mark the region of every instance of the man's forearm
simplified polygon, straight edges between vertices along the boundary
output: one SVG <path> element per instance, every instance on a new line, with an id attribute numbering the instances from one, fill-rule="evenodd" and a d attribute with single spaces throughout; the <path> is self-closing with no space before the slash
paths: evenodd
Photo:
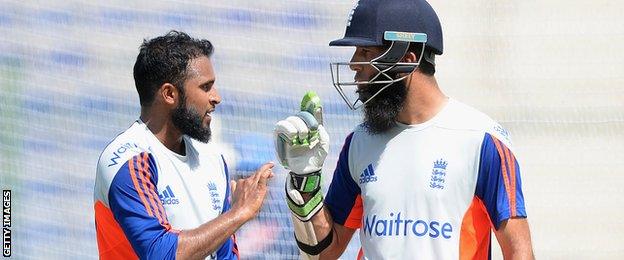
<path id="1" fill-rule="evenodd" d="M 178 240 L 178 247 L 176 253 L 176 258 L 183 259 L 204 259 L 214 252 L 233 235 L 235 231 L 239 229 L 246 221 L 242 216 L 234 211 L 228 211 L 212 220 L 194 229 L 181 231 Z"/>
<path id="2" fill-rule="evenodd" d="M 317 240 L 319 241 L 327 237 L 328 233 L 332 231 L 333 221 L 325 205 L 323 205 L 319 212 L 310 219 L 310 221 L 313 225 Z M 301 194 L 305 201 L 309 201 L 312 195 L 309 194 Z"/>
<path id="3" fill-rule="evenodd" d="M 330 215 L 326 209 L 324 205 L 323 208 L 310 220 L 314 228 L 315 233 L 317 238 L 319 241 L 327 237 L 332 230 L 333 222 L 333 221 Z"/>
<path id="4" fill-rule="evenodd" d="M 330 214 L 325 205 L 318 214 L 311 220 L 314 227 L 315 232 L 319 241 L 327 237 L 331 233 L 329 232 L 334 232 L 332 242 L 319 256 L 320 259 L 337 259 L 343 252 L 343 250 L 340 250 L 340 238 L 335 232 L 333 228 L 334 224 Z"/>
<path id="5" fill-rule="evenodd" d="M 510 250 L 510 251 L 503 254 L 504 259 L 515 260 L 531 260 L 535 259 L 531 247 L 526 247 L 528 248 L 518 248 Z"/>
<path id="6" fill-rule="evenodd" d="M 515 260 L 531 260 L 535 259 L 533 252 L 531 243 L 530 239 L 526 239 L 519 241 L 515 241 L 505 246 L 505 248 L 501 245 L 503 255 L 504 259 Z"/>
<path id="7" fill-rule="evenodd" d="M 335 224 L 325 205 L 323 207 L 310 221 L 313 227 L 317 241 L 319 242 L 326 238 L 330 235 L 330 232 L 332 232 L 332 241 L 330 245 L 320 253 L 319 258 L 322 259 L 336 259 L 341 256 L 345 249 L 347 245 L 352 234 L 346 234 L 345 230 L 340 231 L 336 230 L 344 227 Z"/>
<path id="8" fill-rule="evenodd" d="M 502 251 L 504 259 L 521 260 L 527 259 L 530 260 L 535 258 L 533 254 L 529 228 L 526 218 L 513 218 L 502 222 L 498 230 L 494 231 Z"/>

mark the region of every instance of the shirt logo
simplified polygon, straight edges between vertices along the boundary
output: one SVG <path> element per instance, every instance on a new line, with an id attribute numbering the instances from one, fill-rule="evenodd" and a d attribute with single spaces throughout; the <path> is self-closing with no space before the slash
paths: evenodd
<path id="1" fill-rule="evenodd" d="M 365 170 L 364 170 L 360 176 L 359 183 L 362 184 L 371 182 L 375 182 L 377 181 L 377 177 L 374 172 L 374 170 L 372 164 L 369 164 Z"/>
<path id="2" fill-rule="evenodd" d="M 120 155 L 128 151 L 139 147 L 136 143 L 127 143 L 123 144 L 119 147 L 113 152 L 113 156 L 110 159 L 111 163 L 106 166 L 109 167 L 110 167 L 119 163 L 118 160 L 122 158 L 121 157 Z"/>
<path id="3" fill-rule="evenodd" d="M 217 186 L 214 182 L 209 182 L 207 185 L 211 198 L 212 206 L 213 210 L 220 211 L 222 210 L 222 204 L 223 204 L 220 198 Z"/>
<path id="4" fill-rule="evenodd" d="M 510 135 L 508 131 L 501 126 L 499 125 L 495 125 L 494 128 L 494 130 L 500 134 L 505 140 L 511 144 Z"/>
<path id="5" fill-rule="evenodd" d="M 363 227 L 364 235 L 370 236 L 383 237 L 395 236 L 396 237 L 408 237 L 412 236 L 424 238 L 439 239 L 450 239 L 453 234 L 453 227 L 451 223 L 438 220 L 416 219 L 405 217 L 400 211 L 395 215 L 392 211 L 387 218 L 376 214 L 366 216 L 363 222 Z"/>
<path id="6" fill-rule="evenodd" d="M 164 191 L 163 191 L 158 194 L 161 201 L 163 205 L 172 205 L 179 204 L 179 201 L 174 194 L 170 186 L 168 185 L 167 185 Z"/>
<path id="7" fill-rule="evenodd" d="M 356 1 L 355 1 L 353 6 L 348 16 L 347 26 L 348 28 L 351 24 L 351 21 L 354 13 L 359 4 L 359 0 L 358 0 Z"/>
<path id="8" fill-rule="evenodd" d="M 446 168 L 448 164 L 448 162 L 443 159 L 440 159 L 433 162 L 433 168 L 431 176 L 430 184 L 429 186 L 434 189 L 444 189 L 445 178 L 446 174 Z"/>

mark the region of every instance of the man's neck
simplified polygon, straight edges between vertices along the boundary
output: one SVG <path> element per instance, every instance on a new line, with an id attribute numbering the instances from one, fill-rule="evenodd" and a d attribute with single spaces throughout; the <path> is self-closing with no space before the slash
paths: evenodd
<path id="1" fill-rule="evenodd" d="M 185 155 L 185 148 L 182 137 L 183 136 L 177 129 L 169 119 L 170 117 L 163 112 L 152 111 L 148 109 L 142 109 L 140 119 L 145 123 L 148 128 L 165 147 L 174 152 L 178 154 Z M 152 116 L 157 114 L 160 116 Z"/>
<path id="2" fill-rule="evenodd" d="M 433 76 L 427 76 L 420 74 L 411 76 L 411 82 L 408 78 L 408 91 L 405 103 L 403 108 L 397 117 L 397 121 L 401 123 L 410 125 L 423 123 L 431 119 L 441 111 L 444 106 L 448 101 L 448 97 L 443 94 L 439 88 L 435 79 Z"/>

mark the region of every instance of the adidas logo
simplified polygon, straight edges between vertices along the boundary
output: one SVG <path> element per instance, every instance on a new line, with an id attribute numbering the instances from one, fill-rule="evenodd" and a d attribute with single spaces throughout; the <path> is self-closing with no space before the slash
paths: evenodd
<path id="1" fill-rule="evenodd" d="M 175 196 L 172 191 L 172 190 L 169 185 L 167 185 L 164 191 L 163 191 L 158 194 L 161 201 L 163 205 L 172 205 L 179 204 L 179 201 Z"/>
<path id="2" fill-rule="evenodd" d="M 371 164 L 369 164 L 365 170 L 364 170 L 360 176 L 359 183 L 362 184 L 366 183 L 373 182 L 377 181 L 377 177 L 374 172 L 373 165 Z"/>

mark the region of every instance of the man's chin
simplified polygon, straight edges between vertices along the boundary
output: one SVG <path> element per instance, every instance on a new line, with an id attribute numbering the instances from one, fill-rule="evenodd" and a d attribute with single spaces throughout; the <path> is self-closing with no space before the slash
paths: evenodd
<path id="1" fill-rule="evenodd" d="M 177 128 L 181 131 L 180 132 L 189 137 L 193 139 L 203 143 L 207 143 L 211 140 L 212 132 L 210 126 L 210 121 L 207 122 L 198 122 L 197 121 L 195 125 L 188 125 L 183 128 Z"/>
<path id="2" fill-rule="evenodd" d="M 402 106 L 398 104 L 392 104 L 388 102 L 380 102 L 380 100 L 370 100 L 372 101 L 364 105 L 364 118 L 363 123 L 369 133 L 376 134 L 381 134 L 391 129 L 396 126 L 396 117 L 401 109 Z"/>
<path id="3" fill-rule="evenodd" d="M 208 134 L 198 135 L 188 135 L 187 133 L 187 136 L 193 139 L 203 143 L 208 143 L 211 139 L 211 133 L 206 133 Z"/>

